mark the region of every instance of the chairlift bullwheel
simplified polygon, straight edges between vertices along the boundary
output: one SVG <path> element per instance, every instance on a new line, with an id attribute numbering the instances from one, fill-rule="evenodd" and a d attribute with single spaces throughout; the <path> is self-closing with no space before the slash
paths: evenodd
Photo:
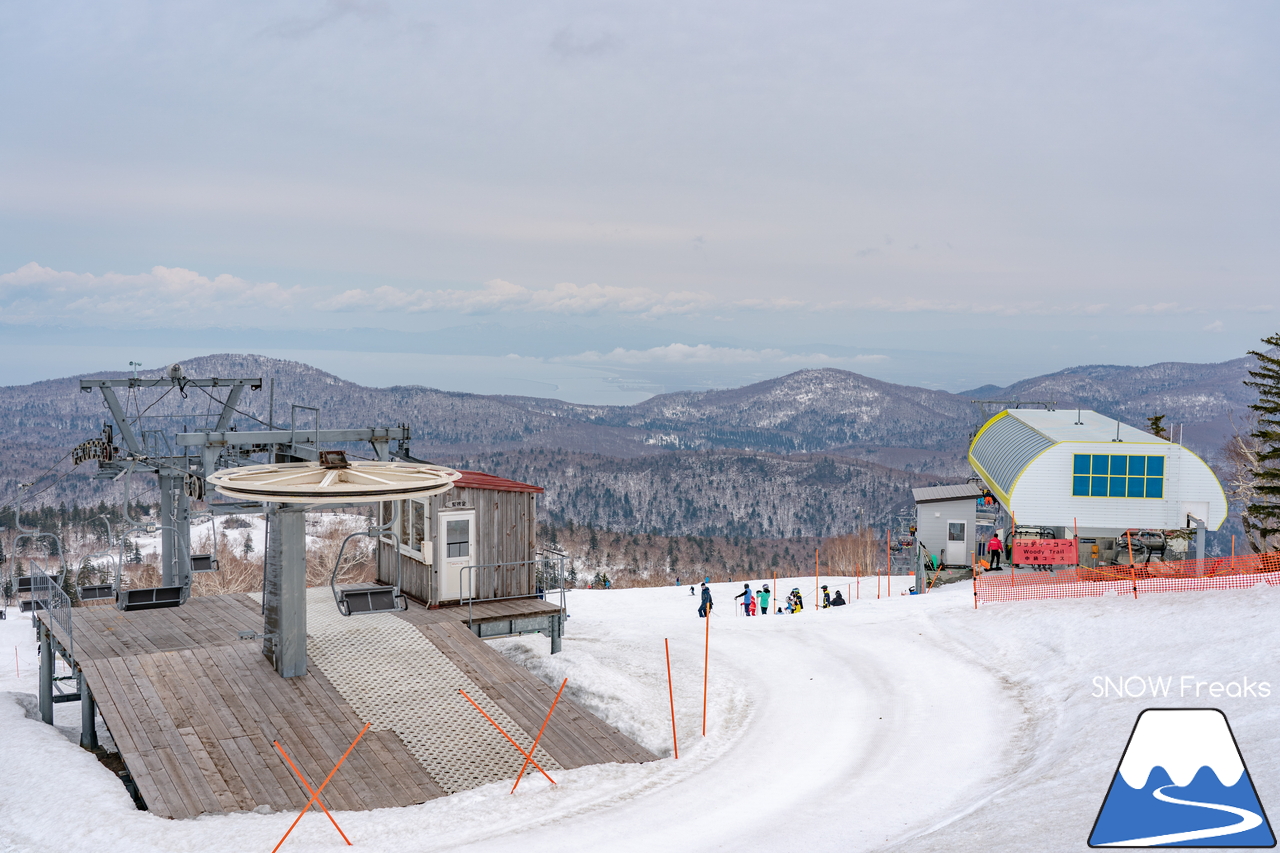
<path id="1" fill-rule="evenodd" d="M 208 481 L 219 493 L 233 498 L 282 503 L 315 504 L 382 501 L 424 497 L 448 491 L 462 474 L 442 466 L 394 461 L 352 461 L 344 467 L 326 467 L 317 462 L 266 464 L 220 470 L 209 476 Z"/>

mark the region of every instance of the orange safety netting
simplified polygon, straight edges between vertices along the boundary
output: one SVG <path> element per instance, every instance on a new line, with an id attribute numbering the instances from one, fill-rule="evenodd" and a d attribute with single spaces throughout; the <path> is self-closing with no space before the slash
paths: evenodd
<path id="1" fill-rule="evenodd" d="M 1114 594 L 1126 595 L 1208 589 L 1246 588 L 1261 583 L 1280 586 L 1280 551 L 1271 553 L 1163 562 L 1140 563 L 1092 568 L 1083 566 L 1047 573 L 981 573 L 974 578 L 975 597 L 981 601 L 994 601 L 1053 598 L 1093 597 Z"/>

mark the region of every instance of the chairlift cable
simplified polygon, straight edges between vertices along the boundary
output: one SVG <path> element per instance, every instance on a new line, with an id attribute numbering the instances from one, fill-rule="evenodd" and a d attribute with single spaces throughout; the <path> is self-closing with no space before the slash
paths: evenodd
<path id="1" fill-rule="evenodd" d="M 232 411 L 243 416 L 248 418 L 261 425 L 273 429 L 272 425 L 248 413 L 231 406 Z M 214 401 L 226 407 L 226 402 L 220 399 L 204 388 L 200 386 L 196 386 Z"/>

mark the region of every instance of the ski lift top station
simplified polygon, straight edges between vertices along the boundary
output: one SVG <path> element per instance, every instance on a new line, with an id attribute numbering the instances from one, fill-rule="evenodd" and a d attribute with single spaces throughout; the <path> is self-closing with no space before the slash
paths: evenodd
<path id="1" fill-rule="evenodd" d="M 42 648 L 39 701 L 41 718 L 51 724 L 55 702 L 81 702 L 83 746 L 95 748 L 97 710 L 113 735 L 139 798 L 155 814 L 173 818 L 257 808 L 298 809 L 308 803 L 308 790 L 271 770 L 274 740 L 291 746 L 303 772 L 320 775 L 338 759 L 329 735 L 370 725 L 369 750 L 351 756 L 343 771 L 356 778 L 332 787 L 338 808 L 371 809 L 408 805 L 519 774 L 520 758 L 458 694 L 464 688 L 490 718 L 531 740 L 555 695 L 550 687 L 488 646 L 483 638 L 543 632 L 558 652 L 566 616 L 562 554 L 536 554 L 536 486 L 430 464 L 408 455 L 409 427 L 320 429 L 317 409 L 312 427 L 276 428 L 271 415 L 260 430 L 236 430 L 241 393 L 262 387 L 262 379 L 194 379 L 175 364 L 160 378 L 82 379 L 81 391 L 100 391 L 113 422 L 73 451 L 75 463 L 97 459 L 99 478 L 130 481 L 134 473 L 158 476 L 160 522 L 132 520 L 124 533 L 161 532 L 161 587 L 126 589 L 121 560 L 103 598 L 115 598 L 115 607 L 73 607 L 53 579 L 33 569 L 31 606 Z M 192 501 L 206 500 L 206 486 L 224 497 L 206 504 L 209 516 L 255 513 L 268 519 L 262 593 L 191 597 L 192 572 L 217 570 L 215 556 L 191 553 Z M 338 588 L 339 551 L 328 588 L 306 589 L 306 509 L 378 504 L 378 521 L 346 538 L 375 538 L 376 584 Z M 565 697 L 538 751 L 548 768 L 654 760 L 654 755 Z M 116 391 L 194 389 L 221 405 L 207 416 L 210 428 L 179 432 L 144 428 L 146 408 L 131 416 Z M 75 674 L 76 693 L 56 692 L 53 657 L 62 657 Z M 321 445 L 368 442 L 375 459 L 358 461 Z M 559 586 L 558 604 L 545 588 Z"/>

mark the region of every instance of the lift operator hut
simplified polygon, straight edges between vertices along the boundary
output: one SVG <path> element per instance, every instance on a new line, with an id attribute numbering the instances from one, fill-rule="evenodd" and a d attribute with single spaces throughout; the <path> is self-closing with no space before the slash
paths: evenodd
<path id="1" fill-rule="evenodd" d="M 1170 530 L 1199 527 L 1198 519 L 1209 530 L 1218 530 L 1227 516 L 1227 502 L 1220 482 L 1206 463 L 1190 450 L 1091 411 L 1004 410 L 990 419 L 975 436 L 968 453 L 971 465 L 1020 526 L 1033 525 L 1056 528 L 1068 537 L 1077 525 L 1080 536 L 1106 536 L 1132 529 Z"/>

